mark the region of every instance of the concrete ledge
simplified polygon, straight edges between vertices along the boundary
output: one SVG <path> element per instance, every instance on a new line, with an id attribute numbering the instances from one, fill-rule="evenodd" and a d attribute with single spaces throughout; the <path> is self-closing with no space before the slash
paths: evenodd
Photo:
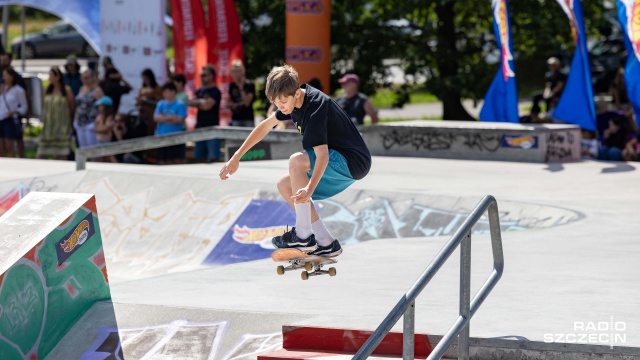
<path id="1" fill-rule="evenodd" d="M 470 338 L 470 360 L 508 360 L 512 359 L 527 360 L 536 360 L 540 359 L 553 360 L 640 360 L 640 348 L 614 346 L 598 345 L 563 343 L 550 343 L 535 341 L 527 341 L 487 338 Z M 456 340 L 445 353 L 445 357 L 451 357 L 456 358 L 458 349 Z M 438 335 L 428 335 L 432 345 L 434 348 L 442 337 Z"/>
<path id="2" fill-rule="evenodd" d="M 459 121 L 432 121 L 416 120 L 361 127 L 360 131 L 372 154 L 380 156 L 399 156 L 478 160 L 490 160 L 547 163 L 552 162 L 572 162 L 580 160 L 580 128 L 573 125 L 551 124 L 533 124 L 529 125 L 505 123 L 494 123 Z"/>

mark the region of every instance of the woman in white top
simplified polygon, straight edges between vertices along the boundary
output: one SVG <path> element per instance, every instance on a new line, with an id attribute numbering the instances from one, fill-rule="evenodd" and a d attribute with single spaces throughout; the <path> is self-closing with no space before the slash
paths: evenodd
<path id="1" fill-rule="evenodd" d="M 26 113 L 28 109 L 28 104 L 26 98 L 26 94 L 23 88 L 17 84 L 18 75 L 12 67 L 4 69 L 2 74 L 4 83 L 0 87 L 0 157 L 15 157 L 15 150 L 16 140 L 18 136 L 18 130 L 22 125 L 22 118 Z"/>

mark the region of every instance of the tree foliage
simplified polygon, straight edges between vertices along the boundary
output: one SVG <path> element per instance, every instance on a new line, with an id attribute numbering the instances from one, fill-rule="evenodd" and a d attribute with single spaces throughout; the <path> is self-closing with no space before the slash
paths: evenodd
<path id="1" fill-rule="evenodd" d="M 396 58 L 404 70 L 409 84 L 418 74 L 428 79 L 425 86 L 442 100 L 445 119 L 470 119 L 460 102 L 461 98 L 482 99 L 499 64 L 486 62 L 488 55 L 496 49 L 492 26 L 491 0 L 333 0 L 332 5 L 331 37 L 332 41 L 332 89 L 337 88 L 337 78 L 347 72 L 356 72 L 361 78 L 363 91 L 372 94 L 376 88 L 387 86 L 385 79 L 388 69 L 383 60 Z M 562 55 L 567 60 L 573 52 L 573 42 L 568 20 L 556 0 L 510 0 L 511 23 L 518 80 L 544 72 L 544 58 L 551 55 Z M 236 2 L 243 27 L 243 36 L 249 76 L 264 76 L 273 66 L 284 62 L 285 32 L 285 1 L 247 0 Z M 603 21 L 604 10 L 600 1 L 583 1 L 587 30 L 594 35 Z M 539 71 L 532 71 L 531 66 L 518 67 L 520 63 L 528 64 L 527 60 L 540 61 Z M 410 27 L 396 26 L 398 20 L 409 21 Z M 266 18 L 272 19 L 268 25 L 263 24 Z"/>

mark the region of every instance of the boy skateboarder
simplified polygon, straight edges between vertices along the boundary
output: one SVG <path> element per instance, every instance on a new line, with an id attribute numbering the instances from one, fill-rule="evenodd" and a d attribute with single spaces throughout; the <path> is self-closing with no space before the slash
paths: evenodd
<path id="1" fill-rule="evenodd" d="M 242 145 L 220 171 L 220 179 L 225 180 L 239 169 L 239 159 L 281 121 L 292 120 L 302 136 L 302 144 L 305 151 L 293 154 L 289 160 L 289 174 L 282 178 L 277 185 L 279 192 L 295 211 L 297 225 L 281 236 L 274 237 L 272 241 L 276 248 L 294 248 L 315 255 L 327 257 L 338 256 L 342 251 L 340 244 L 329 232 L 318 215 L 311 201 L 329 198 L 343 191 L 354 182 L 363 178 L 368 174 L 371 166 L 371 155 L 357 129 L 346 113 L 329 97 L 320 91 L 306 84 L 299 86 L 298 73 L 291 67 L 287 65 L 271 70 L 266 83 L 266 97 L 278 107 L 275 113 L 260 123 L 251 133 Z"/>

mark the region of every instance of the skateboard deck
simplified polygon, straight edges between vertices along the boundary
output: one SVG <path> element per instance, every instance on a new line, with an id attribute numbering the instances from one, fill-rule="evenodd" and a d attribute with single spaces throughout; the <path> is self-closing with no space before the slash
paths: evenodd
<path id="1" fill-rule="evenodd" d="M 277 273 L 284 276 L 285 272 L 300 269 L 304 269 L 301 274 L 301 278 L 304 280 L 308 280 L 310 276 L 326 275 L 335 276 L 336 274 L 336 270 L 333 266 L 326 270 L 321 269 L 323 266 L 337 263 L 337 260 L 308 254 L 296 249 L 277 249 L 272 254 L 272 260 L 276 262 L 287 262 L 291 265 L 285 266 L 281 265 L 277 267 Z"/>

